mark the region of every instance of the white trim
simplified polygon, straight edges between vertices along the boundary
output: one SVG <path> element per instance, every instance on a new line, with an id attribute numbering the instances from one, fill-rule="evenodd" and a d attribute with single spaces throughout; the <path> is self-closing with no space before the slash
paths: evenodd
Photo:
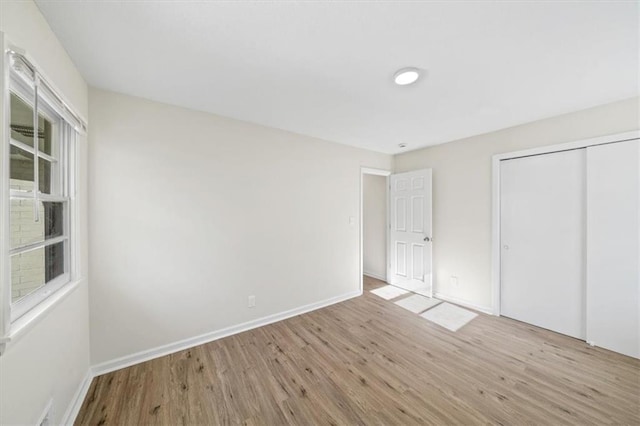
<path id="1" fill-rule="evenodd" d="M 246 331 L 284 320 L 299 315 L 332 305 L 362 295 L 362 291 L 354 291 L 318 302 L 313 303 L 289 310 L 264 317 L 197 336 L 125 356 L 98 364 L 92 367 L 92 374 L 95 376 L 101 375 L 183 350 Z"/>
<path id="2" fill-rule="evenodd" d="M 528 156 L 538 155 L 561 151 L 578 149 L 592 146 L 626 141 L 640 138 L 640 130 L 633 131 L 617 134 L 581 140 L 558 144 L 545 146 L 493 155 L 493 160 L 499 160 L 498 161 Z"/>
<path id="3" fill-rule="evenodd" d="M 9 337 L 11 325 L 10 310 L 11 294 L 10 283 L 11 277 L 9 256 L 5 254 L 10 250 L 10 239 L 3 236 L 10 234 L 9 214 L 10 204 L 9 198 L 10 188 L 9 183 L 10 179 L 9 168 L 10 149 L 9 144 L 5 142 L 10 138 L 9 123 L 10 98 L 9 87 L 9 62 L 5 51 L 8 45 L 5 34 L 0 31 L 0 44 L 2 48 L 0 59 L 0 98 L 1 102 L 0 111 L 0 119 L 2 123 L 0 127 L 0 137 L 2 141 L 0 148 L 0 233 L 3 237 L 0 241 L 0 355 L 4 353 Z"/>
<path id="4" fill-rule="evenodd" d="M 387 221 L 389 220 L 389 176 L 391 176 L 391 171 L 387 170 L 365 167 L 361 167 L 360 172 L 360 188 L 359 225 L 359 272 L 360 294 L 364 291 L 363 275 L 365 274 L 364 267 L 364 245 L 363 241 L 364 237 L 363 221 L 364 179 L 364 175 L 366 174 L 386 177 Z M 389 249 L 389 230 L 387 226 L 386 232 L 387 250 L 387 259 L 386 263 L 388 263 Z M 374 277 L 382 280 L 386 282 L 386 276 L 383 278 Z M 387 264 L 384 270 L 388 270 Z"/>
<path id="5" fill-rule="evenodd" d="M 493 315 L 492 308 L 490 307 L 479 305 L 457 298 L 446 295 L 442 293 L 435 293 L 433 298 L 435 298 L 462 306 L 484 313 L 489 315 Z"/>
<path id="6" fill-rule="evenodd" d="M 363 275 L 380 280 L 386 282 L 386 276 L 364 270 Z"/>
<path id="7" fill-rule="evenodd" d="M 41 314 L 57 303 L 57 299 L 64 297 L 65 293 L 58 295 L 56 300 L 39 308 L 49 297 L 53 297 L 61 289 L 69 285 L 69 291 L 75 288 L 70 281 L 74 281 L 78 273 L 70 268 L 76 264 L 74 259 L 70 259 L 71 250 L 78 244 L 73 239 L 78 225 L 75 217 L 71 216 L 77 204 L 75 193 L 69 188 L 62 187 L 60 194 L 40 194 L 36 184 L 33 192 L 26 193 L 9 189 L 8 162 L 9 156 L 8 149 L 15 141 L 11 139 L 9 113 L 9 98 L 13 92 L 34 109 L 34 115 L 41 112 L 52 122 L 56 123 L 59 133 L 52 153 L 60 157 L 56 161 L 58 165 L 56 169 L 58 185 L 75 183 L 76 165 L 70 171 L 71 163 L 59 154 L 63 151 L 75 156 L 77 132 L 69 122 L 64 109 L 70 109 L 64 102 L 52 104 L 50 99 L 36 97 L 33 103 L 29 101 L 30 95 L 38 95 L 37 91 L 30 93 L 20 84 L 20 78 L 15 78 L 16 73 L 11 73 L 6 48 L 2 53 L 4 76 L 2 83 L 4 134 L 6 138 L 2 143 L 2 158 L 3 170 L 0 206 L 2 210 L 0 226 L 0 234 L 9 235 L 9 215 L 8 216 L 10 198 L 27 199 L 37 201 L 63 202 L 64 235 L 15 248 L 11 248 L 7 239 L 1 242 L 0 253 L 0 268 L 4 273 L 0 282 L 1 297 L 0 304 L 5 312 L 0 327 L 0 355 L 5 351 L 7 342 L 11 341 L 26 328 L 20 319 L 32 311 Z M 64 273 L 50 281 L 45 285 L 14 303 L 11 296 L 10 261 L 11 256 L 53 245 L 64 242 Z M 36 139 L 32 151 L 40 157 Z M 26 324 L 36 321 L 33 315 L 29 315 Z M 65 133 L 68 137 L 62 137 L 62 129 L 70 129 Z M 73 178 L 66 181 L 65 175 L 69 175 Z M 7 189 L 9 197 L 6 196 Z"/>
<path id="8" fill-rule="evenodd" d="M 529 156 L 539 155 L 562 151 L 580 149 L 592 146 L 614 143 L 637 139 L 640 139 L 640 130 L 633 131 L 587 139 L 517 151 L 493 155 L 492 160 L 492 257 L 491 287 L 492 289 L 492 311 L 493 315 L 500 316 L 500 291 L 501 273 L 500 244 L 500 225 L 501 221 L 500 212 L 500 161 Z"/>
<path id="9" fill-rule="evenodd" d="M 0 343 L 6 345 L 11 346 L 30 329 L 36 324 L 41 321 L 52 308 L 62 302 L 71 293 L 84 283 L 84 279 L 80 279 L 63 285 L 63 286 L 12 323 L 8 336 L 0 337 Z M 1 350 L 0 355 L 6 351 Z"/>
<path id="10" fill-rule="evenodd" d="M 36 290 L 11 304 L 11 315 L 12 323 L 14 323 L 21 317 L 54 295 L 59 290 L 70 283 L 70 273 L 64 273 L 46 283 Z"/>
<path id="11" fill-rule="evenodd" d="M 31 200 L 35 200 L 33 193 L 29 191 L 11 189 L 9 193 L 11 199 Z M 63 203 L 69 201 L 67 197 L 62 196 L 39 193 L 38 196 L 38 201 L 49 202 L 58 202 Z"/>
<path id="12" fill-rule="evenodd" d="M 53 414 L 52 409 L 53 403 L 53 399 L 50 399 L 47 403 L 43 411 L 40 415 L 36 423 L 34 424 L 38 425 L 42 425 L 42 424 L 45 420 L 49 416 Z M 51 422 L 51 418 L 47 419 Z M 50 424 L 52 423 L 47 423 Z"/>
<path id="13" fill-rule="evenodd" d="M 361 167 L 361 173 L 364 174 L 374 175 L 383 176 L 387 177 L 391 175 L 391 171 L 387 170 L 373 168 Z"/>
<path id="14" fill-rule="evenodd" d="M 492 160 L 492 228 L 491 232 L 492 236 L 491 249 L 491 289 L 492 313 L 496 316 L 500 316 L 500 291 L 501 273 L 500 242 L 501 240 L 500 225 L 501 218 L 500 213 L 500 160 L 495 155 Z"/>
<path id="15" fill-rule="evenodd" d="M 15 139 L 10 137 L 10 145 L 20 149 L 21 150 L 33 154 L 35 153 L 35 149 L 28 145 Z M 38 157 L 46 160 L 52 163 L 58 162 L 58 159 L 41 151 L 38 151 Z M 49 119 L 49 121 L 53 121 L 53 119 Z"/>
<path id="16" fill-rule="evenodd" d="M 54 245 L 68 240 L 68 236 L 63 235 L 61 236 L 45 239 L 41 241 L 26 244 L 10 249 L 9 254 L 14 255 L 20 254 Z M 45 283 L 48 285 L 51 281 Z"/>
<path id="17" fill-rule="evenodd" d="M 30 53 L 19 47 L 12 44 L 9 40 L 5 40 L 3 54 L 6 58 L 7 49 L 26 60 L 31 67 L 39 74 L 41 81 L 45 83 L 49 92 L 52 93 L 43 94 L 45 98 L 50 98 L 49 94 L 57 97 L 64 107 L 68 110 L 67 114 L 69 113 L 81 122 L 81 123 L 85 128 L 81 131 L 86 134 L 86 130 L 88 121 L 76 106 L 66 98 L 63 93 L 52 81 L 37 61 L 32 57 Z M 51 99 L 47 99 L 49 103 L 58 104 L 58 103 Z M 7 61 L 7 70 L 10 70 L 10 61 Z M 21 78 L 25 79 L 22 75 Z"/>
<path id="18" fill-rule="evenodd" d="M 93 379 L 95 377 L 90 367 L 72 399 L 61 421 L 61 425 L 73 425 L 89 390 Z"/>

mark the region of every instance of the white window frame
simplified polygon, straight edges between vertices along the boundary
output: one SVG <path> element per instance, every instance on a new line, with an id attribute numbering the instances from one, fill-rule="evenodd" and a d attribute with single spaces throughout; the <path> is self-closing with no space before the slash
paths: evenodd
<path id="1" fill-rule="evenodd" d="M 81 259 L 79 233 L 80 229 L 79 202 L 77 198 L 76 174 L 80 172 L 77 152 L 84 140 L 87 128 L 85 120 L 64 99 L 41 71 L 32 58 L 21 49 L 10 44 L 4 33 L 0 31 L 0 105 L 0 199 L 0 243 L 0 356 L 4 353 L 7 345 L 21 336 L 42 318 L 51 308 L 59 303 L 79 286 L 84 278 Z M 11 271 L 10 210 L 10 136 L 10 89 L 15 87 L 12 81 L 12 65 L 16 58 L 24 65 L 18 74 L 28 88 L 35 80 L 39 80 L 40 103 L 49 107 L 47 114 L 58 116 L 71 126 L 70 133 L 74 135 L 73 147 L 66 152 L 68 166 L 72 172 L 68 174 L 66 184 L 68 188 L 68 212 L 66 216 L 65 232 L 69 242 L 65 248 L 65 277 L 57 277 L 45 286 L 40 298 L 33 297 L 33 306 L 22 313 L 11 306 Z M 39 199 L 47 202 L 48 194 L 41 194 Z M 41 112 L 46 110 L 38 108 Z"/>
<path id="2" fill-rule="evenodd" d="M 39 95 L 36 107 L 38 114 L 56 125 L 54 145 L 58 147 L 49 156 L 37 149 L 13 139 L 9 128 L 8 144 L 33 154 L 37 153 L 37 161 L 43 160 L 57 163 L 59 184 L 59 195 L 42 193 L 41 191 L 25 191 L 9 189 L 9 199 L 34 200 L 37 206 L 40 201 L 63 203 L 63 234 L 60 236 L 25 245 L 10 249 L 8 265 L 11 265 L 11 256 L 47 247 L 62 242 L 64 243 L 64 272 L 56 278 L 44 283 L 41 287 L 15 302 L 10 301 L 10 321 L 13 322 L 42 302 L 52 294 L 70 282 L 72 277 L 71 267 L 75 244 L 71 235 L 75 235 L 70 215 L 75 206 L 75 187 L 75 168 L 72 161 L 76 150 L 76 133 L 69 130 L 70 125 L 63 119 L 62 112 L 56 111 L 55 107 L 48 103 L 45 97 Z M 25 103 L 34 109 L 34 100 L 35 86 L 21 78 L 17 74 L 10 71 L 8 92 L 17 96 Z"/>

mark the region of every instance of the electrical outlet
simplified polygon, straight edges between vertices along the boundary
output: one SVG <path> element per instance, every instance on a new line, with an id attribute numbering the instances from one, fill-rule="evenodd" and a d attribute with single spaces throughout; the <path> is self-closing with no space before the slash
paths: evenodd
<path id="1" fill-rule="evenodd" d="M 255 297 L 254 295 L 250 295 L 248 298 L 248 307 L 251 308 L 255 307 L 256 303 Z"/>

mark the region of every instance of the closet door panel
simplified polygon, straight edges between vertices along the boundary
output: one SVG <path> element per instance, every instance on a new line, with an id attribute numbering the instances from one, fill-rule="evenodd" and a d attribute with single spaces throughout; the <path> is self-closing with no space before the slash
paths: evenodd
<path id="1" fill-rule="evenodd" d="M 501 314 L 505 316 L 578 338 L 585 339 L 584 236 L 585 150 L 581 149 L 501 161 Z"/>
<path id="2" fill-rule="evenodd" d="M 640 354 L 640 264 L 640 142 L 636 140 L 587 148 L 587 303 L 586 308 L 587 340 L 595 345 L 638 358 Z"/>

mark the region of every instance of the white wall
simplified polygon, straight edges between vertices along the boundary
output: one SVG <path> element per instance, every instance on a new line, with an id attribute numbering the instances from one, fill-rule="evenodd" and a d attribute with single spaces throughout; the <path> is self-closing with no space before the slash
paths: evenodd
<path id="1" fill-rule="evenodd" d="M 53 399 L 53 421 L 56 425 L 61 421 L 89 368 L 89 344 L 86 235 L 86 158 L 87 148 L 83 142 L 79 155 L 80 159 L 79 193 L 80 205 L 80 263 L 84 279 L 77 288 L 59 303 L 50 309 L 22 334 L 8 344 L 6 352 L 0 356 L 0 424 L 34 424 L 49 400 Z M 0 29 L 11 43 L 25 50 L 51 82 L 80 113 L 87 117 L 88 95 L 86 84 L 33 2 L 29 1 L 1 1 L 0 6 Z"/>
<path id="2" fill-rule="evenodd" d="M 269 128 L 118 94 L 92 89 L 90 93 L 91 142 L 90 163 L 90 213 L 91 221 L 90 264 L 93 278 L 90 297 L 92 362 L 96 364 L 330 298 L 359 291 L 359 240 L 360 166 L 390 169 L 392 157 Z M 256 295 L 256 308 L 247 308 L 247 296 Z"/>
<path id="3" fill-rule="evenodd" d="M 435 292 L 486 308 L 491 308 L 491 156 L 495 154 L 624 132 L 639 129 L 639 98 L 626 100 L 531 123 L 399 155 L 394 158 L 396 172 L 425 168 L 433 168 L 433 217 Z M 458 287 L 450 287 L 450 276 L 458 276 Z"/>
<path id="4" fill-rule="evenodd" d="M 386 184 L 387 178 L 383 176 L 365 174 L 363 178 L 363 269 L 365 274 L 378 278 L 384 279 L 386 277 L 387 247 L 386 234 L 387 222 L 387 193 Z"/>

